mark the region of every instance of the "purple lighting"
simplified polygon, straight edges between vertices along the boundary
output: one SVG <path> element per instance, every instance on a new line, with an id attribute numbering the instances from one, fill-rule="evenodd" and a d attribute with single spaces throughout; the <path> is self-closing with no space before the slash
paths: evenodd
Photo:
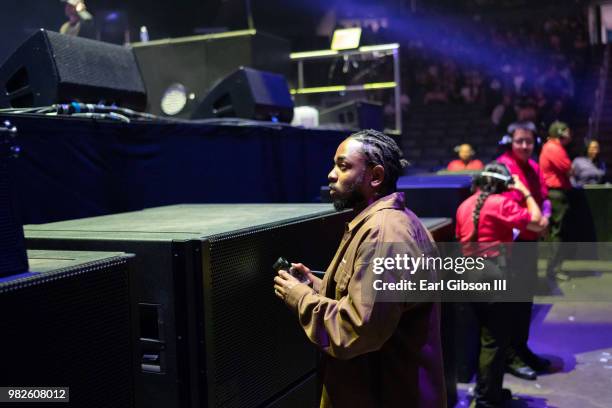
<path id="1" fill-rule="evenodd" d="M 119 19 L 119 13 L 117 12 L 110 12 L 110 13 L 106 15 L 105 20 L 108 21 L 115 21 Z"/>

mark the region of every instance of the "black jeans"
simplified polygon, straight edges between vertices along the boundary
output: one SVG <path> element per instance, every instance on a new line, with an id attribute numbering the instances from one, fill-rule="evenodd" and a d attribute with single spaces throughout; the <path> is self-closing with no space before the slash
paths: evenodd
<path id="1" fill-rule="evenodd" d="M 509 323 L 511 326 L 511 342 L 508 352 L 508 360 L 511 364 L 517 357 L 523 359 L 530 355 L 529 349 L 527 344 L 529 337 L 533 303 L 533 297 L 537 283 L 538 242 L 518 240 L 513 247 L 513 252 L 510 262 L 512 270 L 516 277 L 517 284 L 521 285 L 521 289 L 530 300 L 526 302 L 521 302 L 509 303 L 509 306 L 512 311 Z"/>
<path id="2" fill-rule="evenodd" d="M 511 340 L 511 332 L 512 326 L 508 324 L 513 314 L 513 303 L 504 303 L 500 302 L 482 303 L 471 303 L 480 324 L 480 342 L 479 365 L 475 393 L 476 407 L 483 408 L 490 408 L 502 406 L 502 388 L 508 350 Z"/>
<path id="3" fill-rule="evenodd" d="M 547 267 L 547 275 L 552 275 L 562 262 L 563 252 L 558 243 L 566 240 L 566 215 L 569 209 L 569 192 L 565 190 L 555 189 L 549 189 L 549 197 L 552 207 L 552 212 L 549 221 L 549 228 L 550 232 L 547 241 L 551 243 L 551 251 Z"/>

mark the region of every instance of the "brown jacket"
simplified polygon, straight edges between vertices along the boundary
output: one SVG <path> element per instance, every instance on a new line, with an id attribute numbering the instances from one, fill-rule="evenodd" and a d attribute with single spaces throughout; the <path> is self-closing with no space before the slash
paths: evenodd
<path id="1" fill-rule="evenodd" d="M 349 223 L 335 256 L 327 270 L 319 294 L 304 284 L 295 285 L 288 293 L 286 303 L 298 313 L 299 320 L 310 340 L 324 351 L 322 371 L 324 388 L 321 407 L 415 407 L 432 408 L 445 407 L 445 397 L 439 329 L 439 304 L 420 303 L 380 302 L 380 293 L 372 289 L 374 279 L 385 279 L 385 274 L 379 275 L 372 273 L 371 264 L 373 257 L 393 257 L 393 245 L 381 245 L 385 243 L 403 243 L 411 248 L 412 256 L 431 253 L 435 248 L 431 236 L 416 216 L 405 207 L 403 193 L 394 193 L 378 200 L 360 213 Z"/>

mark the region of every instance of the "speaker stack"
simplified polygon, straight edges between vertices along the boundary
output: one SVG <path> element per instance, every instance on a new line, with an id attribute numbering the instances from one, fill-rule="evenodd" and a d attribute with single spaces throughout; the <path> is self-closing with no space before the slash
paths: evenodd
<path id="1" fill-rule="evenodd" d="M 18 130 L 8 122 L 0 123 L 0 278 L 28 271 L 28 265 L 23 232 L 15 186 L 15 162 L 19 153 L 16 136 Z"/>
<path id="2" fill-rule="evenodd" d="M 134 380 L 135 358 L 133 351 L 135 341 L 133 309 L 130 304 L 131 274 L 130 264 L 133 257 L 119 253 L 102 253 L 59 251 L 29 251 L 30 270 L 15 276 L 0 278 L 0 358 L 2 362 L 0 373 L 0 384 L 20 389 L 24 387 L 63 387 L 65 392 L 38 395 L 31 405 L 27 403 L 6 406 L 67 406 L 79 408 L 134 407 Z"/>
<path id="3" fill-rule="evenodd" d="M 34 248 L 92 251 L 121 251 L 135 254 L 136 292 L 134 300 L 139 313 L 137 358 L 139 370 L 136 379 L 136 399 L 138 407 L 304 407 L 318 406 L 316 371 L 316 349 L 309 342 L 292 313 L 274 296 L 272 284 L 275 273 L 271 266 L 279 256 L 323 270 L 333 256 L 349 214 L 335 212 L 330 204 L 250 204 L 216 205 L 171 205 L 129 213 L 25 227 L 28 246 Z"/>
<path id="4" fill-rule="evenodd" d="M 243 30 L 163 40 L 158 40 L 132 44 L 146 87 L 149 99 L 147 111 L 153 114 L 187 119 L 192 117 L 195 110 L 218 82 L 230 75 L 243 66 L 287 77 L 290 73 L 290 45 L 287 40 L 255 30 Z"/>

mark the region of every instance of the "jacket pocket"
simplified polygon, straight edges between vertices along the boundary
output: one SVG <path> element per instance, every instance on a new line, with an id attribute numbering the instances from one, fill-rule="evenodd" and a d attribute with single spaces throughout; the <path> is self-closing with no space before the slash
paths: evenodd
<path id="1" fill-rule="evenodd" d="M 351 270 L 348 266 L 346 261 L 343 259 L 340 263 L 336 272 L 334 276 L 334 280 L 336 284 L 336 294 L 343 294 L 346 292 L 351 276 Z"/>

